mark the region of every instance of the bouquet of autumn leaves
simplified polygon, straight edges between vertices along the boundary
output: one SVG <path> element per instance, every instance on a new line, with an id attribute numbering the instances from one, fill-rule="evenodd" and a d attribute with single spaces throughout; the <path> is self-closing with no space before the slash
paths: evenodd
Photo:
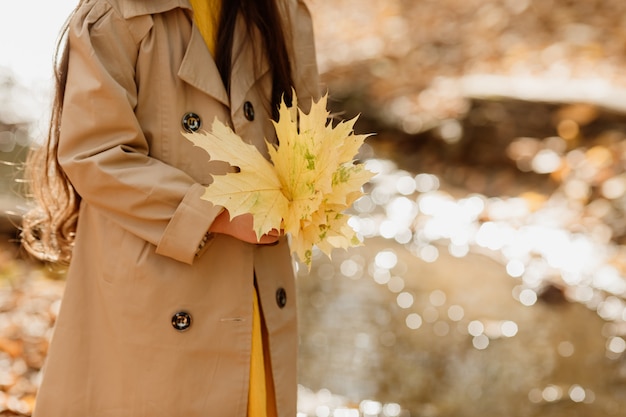
<path id="1" fill-rule="evenodd" d="M 227 126 L 215 119 L 211 132 L 200 132 L 185 134 L 188 139 L 209 153 L 211 160 L 224 161 L 239 168 L 238 172 L 215 176 L 202 198 L 227 209 L 231 217 L 247 213 L 252 213 L 255 233 L 259 237 L 273 229 L 282 230 L 291 236 L 291 248 L 306 265 L 310 267 L 313 247 L 317 247 L 329 257 L 333 248 L 346 248 L 361 244 L 355 232 L 348 224 L 349 217 L 343 212 L 362 194 L 362 187 L 374 174 L 364 168 L 363 164 L 355 163 L 354 158 L 367 135 L 355 135 L 352 130 L 357 118 L 332 125 L 327 108 L 327 95 L 312 105 L 308 114 L 297 108 L 297 100 L 294 92 L 291 108 L 282 102 L 279 109 L 279 120 L 274 125 L 279 145 L 267 144 L 271 161 L 267 160 L 254 146 L 246 143 Z"/>

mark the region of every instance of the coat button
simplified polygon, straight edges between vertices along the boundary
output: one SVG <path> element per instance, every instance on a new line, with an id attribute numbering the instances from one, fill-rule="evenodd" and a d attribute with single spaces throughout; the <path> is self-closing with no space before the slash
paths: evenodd
<path id="1" fill-rule="evenodd" d="M 254 108 L 251 102 L 247 101 L 246 101 L 243 106 L 243 110 L 245 118 L 249 121 L 253 121 L 255 117 L 255 113 Z"/>
<path id="2" fill-rule="evenodd" d="M 285 289 L 281 287 L 276 292 L 276 300 L 277 304 L 281 309 L 285 307 L 287 302 L 287 295 Z"/>
<path id="3" fill-rule="evenodd" d="M 192 133 L 197 131 L 201 128 L 202 124 L 201 118 L 195 113 L 189 112 L 184 115 L 182 121 L 182 125 L 185 131 Z"/>
<path id="4" fill-rule="evenodd" d="M 190 327 L 192 320 L 191 315 L 186 312 L 183 311 L 175 313 L 172 317 L 172 326 L 177 330 L 182 332 L 186 330 Z"/>

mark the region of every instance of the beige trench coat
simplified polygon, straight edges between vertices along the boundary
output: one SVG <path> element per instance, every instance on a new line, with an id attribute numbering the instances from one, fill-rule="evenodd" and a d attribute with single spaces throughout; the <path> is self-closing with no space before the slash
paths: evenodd
<path id="1" fill-rule="evenodd" d="M 208 129 L 215 117 L 231 125 L 238 134 L 264 151 L 264 137 L 273 138 L 268 104 L 271 82 L 267 64 L 244 38 L 245 28 L 238 22 L 234 46 L 231 96 L 225 91 L 214 62 L 193 22 L 188 0 L 89 0 L 72 18 L 69 31 L 70 61 L 58 158 L 82 199 L 77 235 L 64 298 L 52 341 L 34 416 L 38 417 L 245 417 L 248 396 L 253 280 L 256 273 L 262 309 L 268 331 L 278 416 L 293 417 L 296 413 L 296 298 L 292 263 L 286 238 L 271 246 L 249 244 L 224 235 L 213 235 L 198 256 L 195 251 L 220 209 L 200 199 L 204 186 L 211 183 L 213 174 L 224 172 L 224 164 L 208 162 L 208 155 L 181 136 L 183 121 L 193 128 L 198 119 Z M 318 80 L 310 16 L 301 0 L 285 0 L 283 12 L 296 32 L 290 41 L 295 87 L 302 105 L 304 98 L 318 95 Z"/>

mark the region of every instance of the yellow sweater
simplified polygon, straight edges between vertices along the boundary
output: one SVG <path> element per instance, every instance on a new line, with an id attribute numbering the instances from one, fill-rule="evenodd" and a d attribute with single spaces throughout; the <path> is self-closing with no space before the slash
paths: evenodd
<path id="1" fill-rule="evenodd" d="M 217 30 L 221 8 L 221 0 L 190 0 L 194 14 L 194 20 L 202 35 L 209 50 L 214 57 L 215 54 L 215 50 Z"/>
<path id="2" fill-rule="evenodd" d="M 271 417 L 276 415 L 274 401 L 273 382 L 271 378 L 271 368 L 265 358 L 267 347 L 263 338 L 261 314 L 257 291 L 254 287 L 253 308 L 252 339 L 249 394 L 248 401 L 248 417 Z M 194 13 L 194 20 L 204 39 L 211 54 L 215 57 L 216 31 L 218 26 L 222 0 L 190 0 Z"/>

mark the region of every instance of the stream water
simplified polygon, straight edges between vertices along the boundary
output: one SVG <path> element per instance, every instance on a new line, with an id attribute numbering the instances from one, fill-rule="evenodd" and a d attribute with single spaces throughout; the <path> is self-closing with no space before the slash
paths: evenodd
<path id="1" fill-rule="evenodd" d="M 421 171 L 427 158 L 419 145 L 393 143 L 389 152 L 383 140 L 375 144 L 367 166 L 380 174 L 371 181 L 369 193 L 355 204 L 353 224 L 364 237 L 364 246 L 334 253 L 331 261 L 320 254 L 311 270 L 299 269 L 301 332 L 300 380 L 301 386 L 300 414 L 319 417 L 338 416 L 517 416 L 568 417 L 621 416 L 626 409 L 625 312 L 622 246 L 614 240 L 618 232 L 606 218 L 588 213 L 593 201 L 616 202 L 602 195 L 582 204 L 567 185 L 576 171 L 594 168 L 593 153 L 601 150 L 588 143 L 560 151 L 559 158 L 573 160 L 580 153 L 579 165 L 565 181 L 550 183 L 550 175 L 536 176 L 529 182 L 522 171 L 512 177 L 491 165 L 476 169 L 449 166 L 438 174 Z M 489 184 L 500 182 L 507 192 L 481 194 L 457 184 L 475 184 L 477 174 L 484 190 L 494 190 Z M 456 178 L 455 186 L 443 178 Z M 594 184 L 589 177 L 581 183 Z"/>

